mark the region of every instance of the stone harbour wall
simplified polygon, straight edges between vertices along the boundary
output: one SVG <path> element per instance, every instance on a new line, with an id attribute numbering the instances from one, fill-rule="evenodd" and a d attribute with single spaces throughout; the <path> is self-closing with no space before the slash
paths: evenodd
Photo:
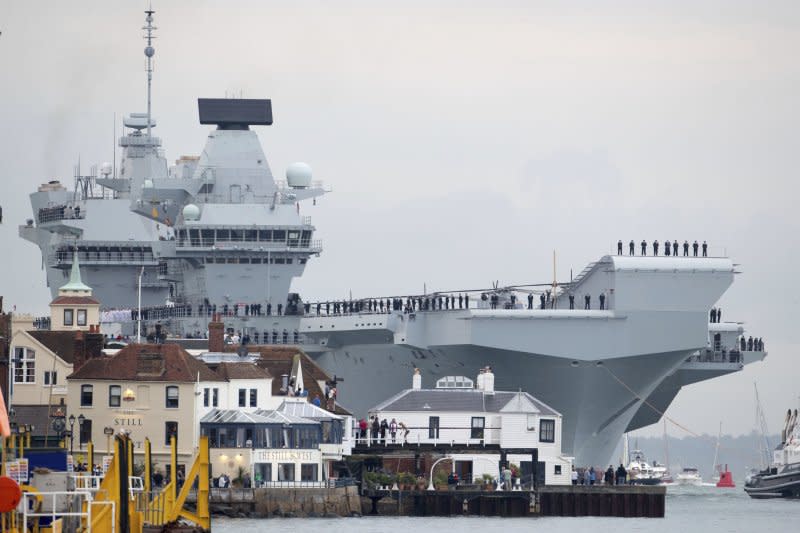
<path id="1" fill-rule="evenodd" d="M 211 514 L 220 514 L 232 517 L 266 518 L 273 517 L 340 517 L 357 516 L 362 514 L 362 503 L 356 486 L 331 488 L 271 488 L 249 489 L 211 489 Z"/>

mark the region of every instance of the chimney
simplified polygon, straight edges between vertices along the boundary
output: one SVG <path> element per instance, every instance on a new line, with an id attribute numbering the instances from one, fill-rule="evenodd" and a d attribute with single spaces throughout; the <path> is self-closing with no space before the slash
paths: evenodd
<path id="1" fill-rule="evenodd" d="M 73 371 L 76 371 L 84 365 L 87 359 L 86 348 L 86 343 L 84 337 L 84 332 L 81 330 L 76 330 L 73 339 Z"/>
<path id="2" fill-rule="evenodd" d="M 224 324 L 219 319 L 219 314 L 214 314 L 212 321 L 208 323 L 208 348 L 209 352 L 222 352 L 224 347 Z"/>
<path id="3" fill-rule="evenodd" d="M 491 369 L 488 365 L 484 370 L 483 377 L 483 390 L 485 394 L 494 394 L 494 375 Z"/>
<path id="4" fill-rule="evenodd" d="M 420 390 L 421 388 L 421 372 L 419 368 L 414 368 L 414 371 L 412 379 L 412 389 L 415 390 Z"/>

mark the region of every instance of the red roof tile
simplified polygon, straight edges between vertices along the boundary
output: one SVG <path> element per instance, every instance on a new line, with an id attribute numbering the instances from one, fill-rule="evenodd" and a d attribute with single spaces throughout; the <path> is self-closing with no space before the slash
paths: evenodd
<path id="1" fill-rule="evenodd" d="M 136 381 L 181 382 L 195 382 L 198 378 L 202 381 L 219 381 L 223 380 L 203 362 L 195 358 L 176 344 L 130 344 L 113 356 L 88 360 L 79 370 L 69 376 L 68 379 L 84 380 L 89 379 Z"/>

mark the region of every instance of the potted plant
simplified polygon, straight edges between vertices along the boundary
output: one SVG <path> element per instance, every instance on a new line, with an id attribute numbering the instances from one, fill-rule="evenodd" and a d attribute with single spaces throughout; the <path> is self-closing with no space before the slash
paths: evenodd
<path id="1" fill-rule="evenodd" d="M 367 489 L 376 489 L 379 483 L 379 473 L 369 471 L 364 473 L 364 483 Z"/>
<path id="2" fill-rule="evenodd" d="M 415 483 L 416 479 L 414 475 L 408 472 L 403 472 L 398 474 L 397 480 L 400 485 L 402 490 L 410 490 Z"/>
<path id="3" fill-rule="evenodd" d="M 378 475 L 378 481 L 381 486 L 384 490 L 388 490 L 394 483 L 395 479 L 393 475 L 384 473 Z"/>
<path id="4" fill-rule="evenodd" d="M 481 478 L 483 482 L 484 490 L 488 491 L 493 490 L 494 486 L 494 478 L 491 474 L 485 473 L 484 473 Z"/>
<path id="5" fill-rule="evenodd" d="M 437 491 L 442 490 L 440 491 L 445 491 L 449 489 L 448 482 L 448 476 L 445 472 L 440 472 L 434 475 L 434 485 Z"/>

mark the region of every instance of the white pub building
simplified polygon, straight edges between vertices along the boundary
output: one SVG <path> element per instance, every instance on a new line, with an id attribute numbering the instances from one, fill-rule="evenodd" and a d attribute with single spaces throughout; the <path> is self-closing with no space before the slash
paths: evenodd
<path id="1" fill-rule="evenodd" d="M 411 386 L 369 410 L 370 422 L 374 416 L 397 428 L 396 442 L 410 445 L 427 444 L 450 446 L 460 451 L 446 454 L 452 457 L 453 470 L 462 479 L 478 479 L 486 473 L 496 478 L 502 450 L 538 449 L 538 463 L 544 463 L 544 479 L 546 485 L 566 485 L 571 483 L 572 457 L 564 456 L 561 450 L 562 415 L 527 392 L 494 391 L 494 373 L 486 366 L 477 377 L 477 387 L 471 379 L 461 376 L 450 376 L 439 379 L 434 389 L 423 389 L 420 369 L 415 369 Z M 512 453 L 507 456 L 508 461 L 517 465 L 524 471 L 532 471 L 531 454 L 517 455 Z M 498 453 L 470 453 L 467 447 L 490 447 L 499 449 Z"/>

